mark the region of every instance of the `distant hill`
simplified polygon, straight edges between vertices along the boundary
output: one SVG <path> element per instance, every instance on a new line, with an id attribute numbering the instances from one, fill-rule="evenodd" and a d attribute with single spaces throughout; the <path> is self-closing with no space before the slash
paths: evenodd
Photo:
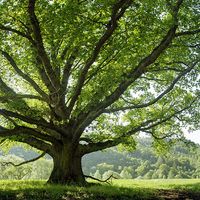
<path id="1" fill-rule="evenodd" d="M 188 146 L 181 142 L 172 147 L 168 153 L 158 154 L 152 146 L 152 140 L 145 138 L 140 138 L 135 151 L 131 152 L 127 152 L 125 151 L 121 152 L 114 148 L 110 149 L 105 152 L 96 152 L 86 156 L 83 159 L 83 167 L 85 174 L 97 175 L 102 177 L 108 170 L 113 171 L 130 178 L 143 178 L 147 179 L 168 178 L 200 178 L 200 147 L 198 144 L 195 149 L 193 146 Z"/>
<path id="2" fill-rule="evenodd" d="M 168 153 L 158 154 L 152 146 L 152 141 L 147 138 L 140 138 L 137 142 L 136 150 L 132 152 L 120 151 L 116 148 L 112 148 L 102 152 L 97 152 L 84 156 L 82 162 L 83 170 L 86 175 L 90 175 L 103 179 L 107 178 L 110 174 L 114 174 L 117 178 L 133 178 L 144 179 L 183 178 L 200 178 L 200 147 L 198 144 L 195 148 L 191 146 L 187 146 L 183 143 L 179 143 L 172 147 Z M 29 169 L 34 171 L 34 177 L 41 178 L 48 178 L 48 174 L 50 173 L 52 166 L 52 162 L 50 156 L 46 155 L 44 159 L 39 161 L 33 165 L 29 165 Z M 10 155 L 14 155 L 24 160 L 28 160 L 38 156 L 38 153 L 30 150 L 26 150 L 21 147 L 13 147 L 9 152 Z M 0 163 L 3 158 L 2 153 L 0 153 Z M 30 172 L 28 178 L 32 178 L 32 172 Z M 45 172 L 45 176 L 42 175 L 41 170 Z M 44 160 L 48 158 L 48 162 Z"/>

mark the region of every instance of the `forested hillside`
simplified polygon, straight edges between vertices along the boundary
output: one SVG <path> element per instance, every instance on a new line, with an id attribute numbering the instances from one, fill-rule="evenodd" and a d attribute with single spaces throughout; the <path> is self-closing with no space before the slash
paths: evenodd
<path id="1" fill-rule="evenodd" d="M 83 163 L 84 169 L 86 174 L 90 173 L 90 174 L 95 176 L 99 178 L 106 178 L 114 171 L 116 176 L 119 177 L 119 175 L 123 178 L 142 178 L 146 179 L 169 178 L 200 178 L 200 147 L 198 146 L 195 148 L 189 145 L 182 143 L 177 144 L 173 147 L 167 153 L 159 154 L 152 146 L 152 142 L 148 139 L 142 139 L 139 140 L 135 151 L 131 152 L 127 152 L 125 151 L 121 152 L 116 149 L 111 149 L 105 152 L 98 152 L 94 153 L 89 156 L 84 158 Z"/>
<path id="2" fill-rule="evenodd" d="M 137 142 L 136 150 L 131 152 L 123 151 L 116 148 L 109 149 L 105 151 L 92 153 L 83 158 L 83 169 L 85 174 L 93 176 L 100 179 L 105 179 L 112 174 L 117 178 L 123 178 L 127 179 L 134 178 L 142 179 L 185 178 L 200 178 L 200 146 L 195 147 L 186 145 L 183 143 L 179 143 L 172 147 L 168 153 L 159 154 L 152 146 L 152 141 L 144 138 Z M 9 155 L 0 155 L 0 171 L 1 169 L 0 179 L 47 179 L 50 174 L 52 167 L 52 160 L 47 155 L 36 162 L 16 167 L 7 162 L 19 163 L 37 156 L 37 153 L 29 150 L 24 150 L 20 147 L 15 147 L 10 150 Z"/>

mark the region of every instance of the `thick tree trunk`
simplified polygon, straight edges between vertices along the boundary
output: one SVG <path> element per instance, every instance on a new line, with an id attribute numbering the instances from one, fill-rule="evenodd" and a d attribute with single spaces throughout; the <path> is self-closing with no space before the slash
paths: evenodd
<path id="1" fill-rule="evenodd" d="M 53 155 L 53 164 L 54 164 L 52 172 L 49 178 L 48 183 L 59 184 L 69 184 L 84 185 L 87 183 L 86 182 L 82 169 L 81 160 L 82 156 L 75 151 L 73 150 L 74 149 L 69 147 L 72 145 L 66 145 L 62 150 L 56 151 L 55 155 Z"/>

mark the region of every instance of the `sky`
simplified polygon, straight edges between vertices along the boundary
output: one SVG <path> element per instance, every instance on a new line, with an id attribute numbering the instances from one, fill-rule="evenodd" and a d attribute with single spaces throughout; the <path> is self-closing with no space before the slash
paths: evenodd
<path id="1" fill-rule="evenodd" d="M 200 130 L 194 131 L 195 132 L 190 132 L 190 133 L 185 130 L 184 133 L 184 134 L 186 138 L 186 139 L 191 140 L 191 141 L 200 145 Z M 147 136 L 146 133 L 140 133 L 140 136 L 144 137 Z"/>
<path id="2" fill-rule="evenodd" d="M 200 144 L 200 130 L 197 131 L 189 133 L 184 133 L 187 139 L 188 139 L 196 143 Z"/>

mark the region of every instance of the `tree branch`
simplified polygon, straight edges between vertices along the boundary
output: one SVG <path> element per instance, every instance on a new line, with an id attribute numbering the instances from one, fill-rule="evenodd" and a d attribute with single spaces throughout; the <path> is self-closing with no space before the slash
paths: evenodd
<path id="1" fill-rule="evenodd" d="M 143 74 L 147 71 L 147 67 L 149 66 L 156 61 L 159 56 L 168 48 L 172 41 L 175 37 L 175 34 L 178 26 L 177 23 L 177 16 L 180 6 L 181 5 L 183 0 L 178 0 L 175 8 L 174 9 L 173 18 L 174 16 L 174 23 L 167 33 L 158 46 L 156 46 L 150 54 L 140 61 L 136 68 L 133 68 L 127 76 L 127 78 L 121 82 L 115 90 L 108 96 L 102 101 L 98 103 L 94 106 L 92 102 L 89 102 L 85 109 L 80 113 L 79 118 L 80 123 L 75 136 L 77 140 L 79 138 L 82 131 L 88 125 L 96 118 L 101 114 L 103 113 L 105 109 L 119 99 L 119 98 L 133 82 L 137 80 Z"/>
<path id="2" fill-rule="evenodd" d="M 78 98 L 81 93 L 82 88 L 84 85 L 84 84 L 88 71 L 97 58 L 102 48 L 112 35 L 116 29 L 118 24 L 117 25 L 118 22 L 132 2 L 131 0 L 120 0 L 113 6 L 111 18 L 107 25 L 107 28 L 105 32 L 96 44 L 91 57 L 87 60 L 85 65 L 81 72 L 77 82 L 77 84 L 71 99 L 68 109 L 69 109 L 69 113 L 71 112 Z"/>
<path id="3" fill-rule="evenodd" d="M 173 118 L 180 114 L 191 107 L 193 103 L 198 99 L 196 98 L 192 101 L 191 101 L 189 105 L 185 107 L 180 110 L 176 111 L 172 114 L 164 118 L 150 119 L 141 123 L 141 124 L 136 127 L 133 128 L 129 131 L 114 139 L 105 141 L 106 142 L 100 142 L 94 143 L 90 142 L 89 144 L 85 145 L 80 145 L 81 152 L 83 155 L 86 154 L 100 150 L 115 146 L 121 143 L 128 137 L 140 131 L 144 132 L 149 130 L 168 121 Z M 151 136 L 155 137 L 157 136 L 153 135 Z M 166 135 L 163 139 L 167 137 Z M 168 136 L 170 136 L 169 134 Z M 162 139 L 161 137 L 160 139 Z"/>
<path id="4" fill-rule="evenodd" d="M 0 96 L 0 101 L 1 103 L 8 102 L 11 100 L 14 101 L 12 100 L 23 99 L 36 99 L 41 101 L 45 101 L 42 97 L 34 95 L 24 94 L 18 94 L 14 95 L 6 95 Z"/>
<path id="5" fill-rule="evenodd" d="M 81 151 L 82 155 L 83 155 L 97 151 L 112 147 L 117 145 L 121 143 L 122 142 L 121 137 L 117 140 L 118 139 L 112 140 L 108 140 L 104 142 L 90 143 L 86 145 L 81 145 L 81 149 L 80 147 Z"/>
<path id="6" fill-rule="evenodd" d="M 9 111 L 5 109 L 0 109 L 0 115 L 4 115 L 15 118 L 19 119 L 30 124 L 34 124 L 36 125 L 45 127 L 50 128 L 52 127 L 52 124 L 50 124 L 45 120 L 41 118 L 40 120 L 37 120 L 27 116 L 24 116 L 20 114 L 10 111 Z"/>
<path id="7" fill-rule="evenodd" d="M 152 131 L 143 131 L 146 133 L 150 134 L 154 139 L 158 140 L 162 140 L 170 137 L 174 135 L 174 133 L 166 134 L 164 136 L 160 137 L 156 136 L 154 132 Z"/>
<path id="8" fill-rule="evenodd" d="M 84 84 L 84 85 L 89 84 L 87 83 L 99 73 L 97 72 L 99 72 L 110 63 L 115 59 L 120 52 L 121 49 L 115 53 L 114 51 L 112 55 L 110 59 L 108 55 L 100 64 L 99 64 L 97 69 L 88 76 Z"/>
<path id="9" fill-rule="evenodd" d="M 50 155 L 52 155 L 53 152 L 52 147 L 51 145 L 39 139 L 37 139 L 33 137 L 30 137 L 30 136 L 26 138 L 17 138 L 16 141 L 28 144 L 28 145 L 32 146 L 32 147 L 45 152 L 49 154 Z"/>
<path id="10" fill-rule="evenodd" d="M 101 180 L 92 176 L 86 175 L 84 175 L 84 177 L 92 179 L 98 181 L 98 182 L 107 183 L 109 184 L 110 183 L 108 182 L 111 178 L 118 179 L 115 177 L 114 176 L 112 173 L 109 177 L 104 180 Z"/>
<path id="11" fill-rule="evenodd" d="M 79 129 L 83 129 L 89 124 L 97 117 L 104 112 L 105 108 L 109 106 L 113 103 L 119 99 L 119 98 L 130 85 L 136 80 L 144 73 L 145 73 L 147 67 L 155 61 L 160 55 L 169 45 L 174 37 L 177 26 L 174 26 L 169 30 L 167 34 L 158 46 L 153 50 L 151 54 L 144 58 L 135 69 L 131 72 L 126 80 L 122 81 L 112 94 L 106 97 L 103 101 L 98 104 L 95 105 L 95 108 L 90 102 L 88 105 L 85 110 L 86 114 L 87 113 L 85 117 L 85 113 L 80 113 L 84 116 L 79 116 L 83 121 L 81 125 L 80 123 Z"/>
<path id="12" fill-rule="evenodd" d="M 0 129 L 0 136 L 4 137 L 21 136 L 29 137 L 29 136 L 37 138 L 41 140 L 48 141 L 46 142 L 56 143 L 57 141 L 57 139 L 49 135 L 45 134 L 44 134 L 33 129 L 28 127 L 20 126 L 16 126 L 15 128 L 11 129 L 6 129 L 4 128 Z"/>
<path id="13" fill-rule="evenodd" d="M 13 165 L 11 166 L 17 167 L 22 166 L 22 165 L 30 163 L 35 161 L 45 156 L 46 152 L 44 152 L 37 157 L 30 160 L 25 161 L 18 164 L 12 163 L 14 162 L 5 162 L 1 163 L 2 166 Z"/>
<path id="14" fill-rule="evenodd" d="M 172 91 L 174 87 L 180 79 L 190 72 L 191 72 L 192 68 L 193 70 L 194 68 L 199 61 L 196 61 L 195 63 L 180 73 L 164 91 L 153 100 L 147 103 L 142 104 L 138 105 L 133 105 L 124 107 L 109 109 L 107 109 L 103 112 L 106 113 L 111 113 L 120 111 L 124 111 L 126 110 L 142 108 L 147 107 L 154 104 L 164 97 L 167 94 L 171 91 Z"/>
<path id="15" fill-rule="evenodd" d="M 39 132 L 36 130 L 28 127 L 20 126 L 20 129 L 24 132 L 22 132 L 25 136 L 25 134 L 28 135 L 30 134 L 31 135 L 42 140 L 44 140 L 48 142 L 51 142 L 52 144 L 58 142 L 58 140 L 54 137 L 50 135 L 42 133 L 43 132 Z"/>
<path id="16" fill-rule="evenodd" d="M 185 36 L 190 35 L 194 35 L 200 33 L 200 29 L 196 29 L 198 30 L 190 30 L 176 33 L 175 36 L 176 37 Z"/>
<path id="17" fill-rule="evenodd" d="M 44 47 L 39 22 L 35 13 L 35 6 L 36 0 L 29 0 L 28 8 L 28 12 L 30 19 L 31 24 L 33 29 L 34 38 L 36 43 L 36 47 L 38 54 L 38 55 L 41 60 L 44 67 L 46 73 L 51 83 L 55 90 L 56 91 L 58 91 L 60 87 L 59 79 L 58 78 L 53 69 Z"/>
<path id="18" fill-rule="evenodd" d="M 4 57 L 5 57 L 16 72 L 19 76 L 20 76 L 32 86 L 35 90 L 36 91 L 45 99 L 49 99 L 47 97 L 47 94 L 42 90 L 41 89 L 33 79 L 32 79 L 20 69 L 19 68 L 13 58 L 6 52 L 0 49 L 0 51 Z"/>
<path id="19" fill-rule="evenodd" d="M 79 49 L 75 48 L 68 59 L 64 67 L 64 69 L 62 79 L 62 84 L 61 82 L 63 90 L 65 91 L 67 87 L 68 81 L 70 76 L 70 72 L 74 62 L 76 58 L 77 52 L 78 54 L 78 50 Z"/>
<path id="20" fill-rule="evenodd" d="M 5 26 L 1 24 L 0 25 L 0 29 L 2 30 L 9 31 L 15 33 L 20 36 L 27 39 L 34 45 L 35 45 L 35 43 L 31 36 L 24 33 L 11 27 Z"/>
<path id="21" fill-rule="evenodd" d="M 1 78 L 0 76 L 0 91 L 1 91 L 5 94 L 7 94 L 4 96 L 16 96 L 18 95 L 13 89 L 8 86 L 7 85 Z M 17 98 L 19 99 L 18 103 L 21 103 L 24 107 L 25 108 L 29 110 L 30 110 L 30 108 L 27 104 L 22 98 Z M 10 101 L 9 100 L 8 98 L 7 101 L 5 100 L 6 101 L 2 100 L 5 102 Z M 16 105 L 17 104 L 14 104 L 14 108 Z"/>
<path id="22" fill-rule="evenodd" d="M 3 81 L 1 77 L 0 78 L 0 92 L 1 90 L 4 94 L 15 95 L 16 95 L 15 91 L 11 88 L 7 86 L 7 84 Z"/>
<path id="23" fill-rule="evenodd" d="M 147 126 L 140 129 L 141 131 L 145 131 L 155 127 L 168 121 L 174 117 L 175 117 L 179 114 L 180 114 L 184 111 L 190 108 L 192 105 L 199 97 L 197 97 L 192 101 L 191 101 L 189 105 L 180 110 L 176 111 L 172 114 L 162 119 L 157 121 L 158 122 L 152 123 L 149 125 L 147 125 Z"/>
<path id="24" fill-rule="evenodd" d="M 5 137 L 19 136 L 20 137 L 15 138 L 15 142 L 16 141 L 28 144 L 33 147 L 40 150 L 49 153 L 51 156 L 52 150 L 52 145 L 44 141 L 44 139 L 48 141 L 47 138 L 47 136 L 49 140 L 50 136 L 46 135 L 45 135 L 34 130 L 30 128 L 24 127 L 19 127 L 21 126 L 16 127 L 13 129 L 7 129 L 3 127 L 0 126 L 0 136 Z M 55 138 L 54 141 L 55 142 L 56 142 Z M 36 137 L 38 138 L 35 138 Z M 52 138 L 51 139 L 52 141 Z"/>
<path id="25" fill-rule="evenodd" d="M 114 139 L 105 141 L 103 142 L 98 142 L 94 143 L 93 141 L 93 143 L 91 142 L 86 145 L 80 145 L 79 143 L 81 151 L 82 155 L 83 155 L 97 151 L 101 150 L 115 146 L 116 146 L 121 143 L 128 137 L 131 135 L 132 135 L 138 132 L 139 130 L 140 132 L 140 126 L 136 127 L 138 128 L 133 128 L 133 129 L 129 131 Z"/>

